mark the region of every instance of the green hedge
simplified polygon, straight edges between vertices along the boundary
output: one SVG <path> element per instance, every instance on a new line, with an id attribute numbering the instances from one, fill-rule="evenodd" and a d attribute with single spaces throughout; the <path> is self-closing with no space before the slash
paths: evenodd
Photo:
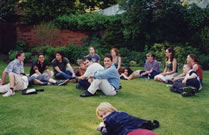
<path id="1" fill-rule="evenodd" d="M 108 26 L 108 25 L 112 24 L 116 19 L 117 21 L 117 17 L 109 16 L 105 16 L 101 14 L 97 13 L 87 13 L 83 14 L 76 14 L 66 15 L 60 16 L 53 20 L 54 25 L 61 29 L 69 29 L 75 31 L 94 31 L 105 30 Z"/>

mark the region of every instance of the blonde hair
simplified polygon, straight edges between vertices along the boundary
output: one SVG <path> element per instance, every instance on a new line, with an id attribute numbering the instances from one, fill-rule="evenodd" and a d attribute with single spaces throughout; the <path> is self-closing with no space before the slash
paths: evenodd
<path id="1" fill-rule="evenodd" d="M 102 111 L 104 113 L 117 111 L 118 110 L 109 103 L 107 102 L 103 102 L 101 103 L 100 103 L 96 110 L 96 114 L 99 119 L 102 119 L 102 115 L 101 117 L 100 114 Z"/>

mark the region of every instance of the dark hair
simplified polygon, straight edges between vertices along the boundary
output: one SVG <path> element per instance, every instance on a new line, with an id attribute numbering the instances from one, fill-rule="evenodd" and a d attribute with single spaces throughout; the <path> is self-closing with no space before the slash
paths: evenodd
<path id="1" fill-rule="evenodd" d="M 25 52 L 21 51 L 17 51 L 16 55 L 16 59 L 17 58 L 23 54 Z"/>
<path id="2" fill-rule="evenodd" d="M 111 55 L 107 55 L 103 58 L 106 59 L 104 58 L 109 58 L 112 62 L 112 58 L 113 59 Z"/>
<path id="3" fill-rule="evenodd" d="M 87 56 L 85 58 L 84 56 L 84 61 L 88 60 L 91 61 L 92 61 L 92 58 Z"/>
<path id="4" fill-rule="evenodd" d="M 56 54 L 60 54 L 62 58 L 63 56 L 64 58 L 64 55 L 62 51 L 56 51 Z"/>
<path id="5" fill-rule="evenodd" d="M 42 55 L 45 56 L 44 53 L 40 53 L 39 52 L 38 57 Z"/>
<path id="6" fill-rule="evenodd" d="M 166 51 L 167 49 L 169 53 L 173 53 L 171 55 L 171 62 L 172 62 L 175 56 L 175 53 L 173 49 L 171 48 L 167 48 Z M 166 61 L 168 61 L 168 57 L 166 57 Z"/>
<path id="7" fill-rule="evenodd" d="M 125 67 L 124 71 L 125 73 L 125 70 L 128 70 L 128 76 L 132 74 L 133 72 L 130 67 Z"/>
<path id="8" fill-rule="evenodd" d="M 196 55 L 192 54 L 187 55 L 195 62 L 199 63 L 199 61 L 197 59 Z"/>
<path id="9" fill-rule="evenodd" d="M 111 55 L 111 51 L 114 50 L 116 54 L 117 57 L 119 54 L 119 50 L 116 48 L 112 48 L 110 51 L 110 53 Z"/>
<path id="10" fill-rule="evenodd" d="M 155 58 L 155 55 L 152 53 L 150 52 L 145 55 L 147 56 L 151 56 L 151 57 Z"/>

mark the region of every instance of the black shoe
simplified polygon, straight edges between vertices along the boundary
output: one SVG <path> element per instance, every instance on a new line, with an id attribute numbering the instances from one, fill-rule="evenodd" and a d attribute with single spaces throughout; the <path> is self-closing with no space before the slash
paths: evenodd
<path id="1" fill-rule="evenodd" d="M 94 94 L 89 93 L 91 92 L 86 91 L 85 93 L 81 94 L 80 93 L 80 97 L 87 97 L 94 96 Z"/>
<path id="2" fill-rule="evenodd" d="M 173 81 L 169 80 L 165 83 L 168 84 L 173 84 Z"/>
<path id="3" fill-rule="evenodd" d="M 37 92 L 44 92 L 44 89 L 36 89 Z"/>

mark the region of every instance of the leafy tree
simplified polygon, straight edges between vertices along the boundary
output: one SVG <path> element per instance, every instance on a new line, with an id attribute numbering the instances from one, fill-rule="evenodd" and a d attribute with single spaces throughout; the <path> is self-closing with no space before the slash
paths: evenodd
<path id="1" fill-rule="evenodd" d="M 104 9 L 118 3 L 120 0 L 78 0 L 76 1 L 77 7 L 78 5 L 81 9 L 93 11 L 97 8 L 100 9 Z"/>
<path id="2" fill-rule="evenodd" d="M 17 0 L 1 0 L 0 3 L 0 22 L 8 22 L 13 21 L 15 13 L 15 7 Z"/>
<path id="3" fill-rule="evenodd" d="M 22 1 L 19 5 L 20 8 L 24 10 L 24 14 L 23 21 L 30 24 L 39 23 L 43 21 L 47 22 L 52 20 L 58 16 L 61 15 L 75 13 L 76 9 L 74 4 L 76 0 L 59 0 L 61 1 L 55 0 L 24 0 L 26 1 Z"/>
<path id="4" fill-rule="evenodd" d="M 23 9 L 25 14 L 23 17 L 23 21 L 29 24 L 36 24 L 44 21 L 45 22 L 51 21 L 52 20 L 59 16 L 66 15 L 68 15 L 78 13 L 85 13 L 89 8 L 91 12 L 92 11 L 96 9 L 102 9 L 110 6 L 117 3 L 118 0 L 104 0 L 106 1 L 100 0 L 60 0 L 62 1 L 54 0 L 23 0 L 19 5 L 19 7 Z"/>

